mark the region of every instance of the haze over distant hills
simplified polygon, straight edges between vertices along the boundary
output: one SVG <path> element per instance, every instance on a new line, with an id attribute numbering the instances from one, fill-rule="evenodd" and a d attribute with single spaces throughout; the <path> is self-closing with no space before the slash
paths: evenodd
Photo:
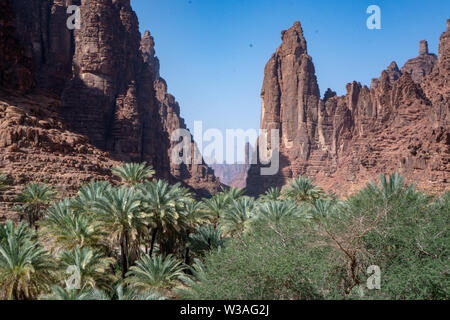
<path id="1" fill-rule="evenodd" d="M 282 32 L 282 43 L 266 65 L 262 96 L 261 129 L 279 129 L 281 133 L 280 160 L 280 172 L 274 176 L 260 176 L 260 165 L 253 165 L 248 173 L 247 186 L 252 195 L 263 193 L 267 188 L 286 184 L 288 179 L 302 175 L 315 178 L 317 182 L 328 190 L 347 195 L 359 189 L 370 179 L 376 178 L 376 174 L 399 172 L 412 182 L 417 182 L 420 188 L 429 192 L 448 191 L 450 183 L 450 19 L 448 21 L 440 40 L 438 57 L 428 52 L 428 46 L 425 40 L 420 42 L 417 57 L 409 60 L 401 70 L 394 61 L 374 80 L 369 88 L 355 81 L 347 85 L 347 94 L 339 97 L 330 88 L 321 100 L 312 57 L 308 55 L 307 44 L 299 21 L 288 30 Z"/>

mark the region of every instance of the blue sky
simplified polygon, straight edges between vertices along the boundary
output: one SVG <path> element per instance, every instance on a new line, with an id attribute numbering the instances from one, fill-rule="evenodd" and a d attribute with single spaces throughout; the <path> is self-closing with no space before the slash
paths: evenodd
<path id="1" fill-rule="evenodd" d="M 281 42 L 281 31 L 292 26 L 296 20 L 301 21 L 308 45 L 308 52 L 313 58 L 322 95 L 329 87 L 341 94 L 345 93 L 346 83 L 356 80 L 369 85 L 371 78 L 377 77 L 394 59 L 401 68 L 406 60 L 418 55 L 419 40 L 428 39 L 430 51 L 437 54 L 439 38 L 446 27 L 446 21 L 450 16 L 450 0 L 398 0 L 380 1 L 350 0 L 330 1 L 308 0 L 131 0 L 132 5 L 139 18 L 141 31 L 150 30 L 156 41 L 156 52 L 161 62 L 161 74 L 167 81 L 170 91 L 180 103 L 182 115 L 191 129 L 194 121 L 202 120 L 204 128 L 217 128 L 221 130 L 239 128 L 259 128 L 260 114 L 260 95 L 265 64 Z M 381 8 L 382 30 L 370 30 L 366 28 L 367 7 L 374 4 Z"/>

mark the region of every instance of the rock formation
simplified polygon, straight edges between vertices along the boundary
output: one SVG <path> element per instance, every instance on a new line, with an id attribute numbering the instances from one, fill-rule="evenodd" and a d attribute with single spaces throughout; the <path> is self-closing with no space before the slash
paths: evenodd
<path id="1" fill-rule="evenodd" d="M 225 164 L 209 163 L 209 165 L 213 170 L 216 177 L 220 179 L 221 183 L 225 184 L 227 186 L 238 188 L 246 188 L 247 173 L 251 165 L 245 164 Z"/>
<path id="2" fill-rule="evenodd" d="M 170 137 L 175 130 L 180 129 L 187 129 L 184 119 L 180 115 L 180 107 L 174 96 L 168 93 L 167 83 L 164 79 L 160 77 L 160 65 L 159 60 L 155 55 L 155 42 L 149 31 L 146 31 L 141 41 L 140 49 L 145 63 L 148 64 L 151 70 L 153 85 L 155 96 L 153 100 L 155 104 L 155 108 L 159 114 L 166 136 Z M 208 167 L 202 159 L 200 164 L 194 163 L 189 165 L 183 164 L 178 165 L 174 163 L 170 162 L 169 172 L 175 178 L 195 187 L 203 195 L 207 195 L 217 190 L 218 182 L 215 177 L 213 170 Z M 178 142 L 167 139 L 163 150 L 167 150 L 166 157 L 170 158 L 174 148 Z M 191 143 L 191 149 L 194 157 L 199 151 L 192 138 Z"/>
<path id="3" fill-rule="evenodd" d="M 260 165 L 253 165 L 248 172 L 247 185 L 250 194 L 256 195 L 273 186 L 283 186 L 291 178 L 301 175 L 312 177 L 325 188 L 345 196 L 354 192 L 381 173 L 401 172 L 411 182 L 417 182 L 420 188 L 432 192 L 440 192 L 449 189 L 450 163 L 450 99 L 450 30 L 442 34 L 439 51 L 439 59 L 428 51 L 426 42 L 420 42 L 420 56 L 408 61 L 401 71 L 394 61 L 378 79 L 374 79 L 370 88 L 355 81 L 347 85 L 347 95 L 339 97 L 329 88 L 324 97 L 320 99 L 314 66 L 309 55 L 300 23 L 296 22 L 292 28 L 282 32 L 282 43 L 266 65 L 262 94 L 261 129 L 280 129 L 280 170 L 276 176 L 260 176 Z"/>
<path id="4" fill-rule="evenodd" d="M 81 184 L 92 179 L 99 180 L 112 180 L 110 168 L 121 164 L 111 159 L 107 153 L 90 144 L 87 137 L 73 132 L 59 115 L 61 103 L 58 97 L 43 91 L 35 91 L 25 94 L 15 91 L 7 91 L 0 89 L 0 171 L 12 178 L 13 184 L 9 190 L 0 190 L 0 223 L 5 219 L 13 219 L 16 215 L 9 210 L 13 204 L 13 200 L 24 185 L 30 182 L 44 182 L 52 184 L 63 195 L 72 194 L 77 191 Z"/>
<path id="5" fill-rule="evenodd" d="M 14 178 L 16 185 L 6 198 L 0 195 L 0 202 L 7 202 L 23 184 L 33 181 L 47 181 L 74 190 L 82 183 L 93 178 L 111 179 L 110 167 L 124 161 L 146 162 L 153 165 L 159 177 L 167 179 L 173 183 L 179 181 L 197 191 L 198 195 L 208 195 L 218 190 L 220 183 L 215 177 L 212 170 L 204 164 L 192 165 L 174 165 L 170 160 L 172 145 L 170 135 L 176 128 L 186 128 L 175 99 L 167 93 L 167 85 L 159 75 L 159 63 L 154 54 L 153 41 L 148 33 L 141 39 L 137 17 L 130 5 L 130 0 L 0 0 L 1 15 L 0 20 L 0 170 Z M 66 27 L 68 5 L 79 5 L 81 12 L 81 28 L 73 30 Z"/>
<path id="6" fill-rule="evenodd" d="M 432 71 L 433 68 L 437 61 L 437 58 L 435 54 L 429 54 L 428 49 L 428 44 L 426 40 L 421 40 L 419 48 L 419 56 L 415 58 L 411 59 L 407 61 L 402 69 L 402 73 L 410 73 L 412 80 L 416 83 L 420 84 L 423 78 Z"/>
<path id="7" fill-rule="evenodd" d="M 33 80 L 31 70 L 31 60 L 24 55 L 24 50 L 14 35 L 15 31 L 14 20 L 14 14 L 11 6 L 8 0 L 0 0 L 0 72 L 0 87 L 21 90 L 27 90 L 31 88 Z"/>

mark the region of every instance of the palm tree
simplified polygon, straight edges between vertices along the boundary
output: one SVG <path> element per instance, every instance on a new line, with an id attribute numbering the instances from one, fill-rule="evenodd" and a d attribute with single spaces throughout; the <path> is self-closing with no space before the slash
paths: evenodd
<path id="1" fill-rule="evenodd" d="M 214 225 L 217 226 L 219 222 L 220 218 L 225 210 L 226 210 L 230 203 L 229 198 L 223 192 L 215 194 L 213 197 L 203 200 L 204 205 L 207 211 L 211 216 L 213 220 Z"/>
<path id="2" fill-rule="evenodd" d="M 112 293 L 106 292 L 102 290 L 96 289 L 92 290 L 86 298 L 86 300 L 166 300 L 167 298 L 160 293 L 156 291 L 152 290 L 147 290 L 143 292 L 139 292 L 138 290 L 134 288 L 124 287 L 123 284 L 118 284 Z"/>
<path id="3" fill-rule="evenodd" d="M 201 281 L 205 279 L 206 271 L 206 269 L 204 263 L 199 259 L 194 259 L 194 263 L 192 266 L 188 266 L 189 274 L 190 272 L 191 276 L 184 275 L 186 276 L 181 277 L 182 282 L 191 287 L 197 282 Z"/>
<path id="4" fill-rule="evenodd" d="M 62 288 L 64 287 L 54 285 L 51 289 L 52 293 L 49 295 L 43 295 L 39 297 L 39 300 L 88 300 L 91 296 L 91 292 L 84 289 L 84 288 L 80 290 L 74 289 Z"/>
<path id="5" fill-rule="evenodd" d="M 328 217 L 331 213 L 336 203 L 336 201 L 321 199 L 316 199 L 313 205 L 312 210 L 313 215 L 317 218 L 321 218 L 320 217 L 324 218 Z"/>
<path id="6" fill-rule="evenodd" d="M 376 183 L 372 181 L 368 183 L 366 191 L 375 194 L 377 194 L 381 196 L 383 200 L 388 202 L 397 198 L 403 194 L 410 192 L 415 192 L 415 185 L 405 186 L 404 180 L 403 176 L 398 173 L 393 173 L 388 177 L 384 174 L 380 174 L 379 178 L 380 184 L 380 188 Z"/>
<path id="7" fill-rule="evenodd" d="M 260 200 L 265 201 L 275 201 L 280 200 L 282 195 L 281 190 L 281 189 L 277 187 L 273 187 L 269 189 L 260 197 Z"/>
<path id="8" fill-rule="evenodd" d="M 146 162 L 141 163 L 128 163 L 118 167 L 112 169 L 112 173 L 117 176 L 121 178 L 122 182 L 128 186 L 135 186 L 140 183 L 141 183 L 150 178 L 152 178 L 155 173 L 152 166 L 146 167 Z"/>
<path id="9" fill-rule="evenodd" d="M 91 181 L 90 183 L 82 186 L 79 191 L 77 196 L 71 201 L 71 207 L 78 213 L 83 213 L 92 214 L 95 202 L 106 193 L 110 192 L 112 186 L 108 182 L 104 181 Z"/>
<path id="10" fill-rule="evenodd" d="M 152 256 L 156 240 L 159 232 L 161 234 L 160 239 L 160 250 L 167 254 L 171 252 L 170 237 L 173 232 L 179 229 L 179 225 L 180 213 L 185 202 L 190 200 L 188 192 L 178 184 L 170 186 L 167 181 L 155 179 L 155 180 L 138 185 L 141 196 L 142 204 L 142 208 L 145 213 L 146 220 L 152 231 L 149 256 Z M 161 247 L 163 240 L 169 240 L 164 243 L 165 246 Z"/>
<path id="11" fill-rule="evenodd" d="M 21 223 L 16 225 L 11 221 L 7 221 L 4 225 L 0 224 L 0 243 L 6 242 L 8 238 L 13 237 L 21 243 L 27 241 L 32 241 L 37 239 L 35 233 L 31 232 L 29 228 L 25 223 Z"/>
<path id="12" fill-rule="evenodd" d="M 181 233 L 183 237 L 185 248 L 185 263 L 188 264 L 190 263 L 190 259 L 189 254 L 190 248 L 187 244 L 190 235 L 200 226 L 208 222 L 210 217 L 206 211 L 202 203 L 194 200 L 190 200 L 185 202 L 180 215 Z"/>
<path id="13" fill-rule="evenodd" d="M 113 188 L 94 202 L 94 209 L 99 215 L 106 228 L 110 232 L 112 243 L 120 245 L 120 252 L 122 268 L 122 276 L 125 277 L 129 264 L 129 250 L 136 238 L 140 228 L 142 228 L 142 217 L 140 214 L 140 200 L 136 192 L 132 189 L 124 187 Z"/>
<path id="14" fill-rule="evenodd" d="M 231 201 L 236 200 L 245 195 L 245 190 L 241 188 L 239 188 L 231 187 L 227 190 L 222 187 L 222 192 L 223 192 L 225 197 L 231 202 Z"/>
<path id="15" fill-rule="evenodd" d="M 113 259 L 105 257 L 100 251 L 91 249 L 86 247 L 82 248 L 77 245 L 73 250 L 69 251 L 66 250 L 62 251 L 59 257 L 59 266 L 63 274 L 69 267 L 74 266 L 79 270 L 81 278 L 80 280 L 84 287 L 88 287 L 95 288 L 95 287 L 108 288 L 112 278 L 107 274 L 107 270 L 113 262 Z"/>
<path id="16" fill-rule="evenodd" d="M 324 191 L 319 186 L 315 185 L 313 180 L 301 176 L 298 178 L 292 179 L 282 192 L 284 196 L 291 199 L 296 201 L 298 203 L 306 202 L 313 203 L 315 200 L 324 196 Z"/>
<path id="17" fill-rule="evenodd" d="M 62 247 L 66 249 L 72 249 L 78 246 L 82 247 L 87 246 L 96 246 L 101 242 L 105 235 L 101 222 L 96 219 L 95 215 L 90 214 L 83 211 L 76 213 L 73 206 L 73 201 L 66 199 L 57 203 L 56 203 L 48 209 L 42 222 L 44 233 L 50 239 L 55 241 Z"/>
<path id="18" fill-rule="evenodd" d="M 234 200 L 228 209 L 224 213 L 221 218 L 221 222 L 220 224 L 225 234 L 233 236 L 234 235 L 239 235 L 245 232 L 248 228 L 250 220 L 253 216 L 254 204 L 254 200 L 249 197 L 244 197 Z"/>
<path id="19" fill-rule="evenodd" d="M 15 227 L 9 220 L 1 233 L 6 236 L 0 243 L 0 298 L 7 299 L 25 300 L 34 299 L 43 291 L 48 290 L 53 279 L 53 269 L 54 265 L 50 255 L 39 244 L 29 229 L 26 233 L 25 225 L 22 223 Z"/>
<path id="20" fill-rule="evenodd" d="M 283 223 L 299 216 L 298 209 L 297 205 L 293 202 L 289 201 L 269 201 L 264 203 L 258 208 L 257 215 L 258 220 L 261 220 L 273 223 L 277 225 Z"/>
<path id="21" fill-rule="evenodd" d="M 207 225 L 199 228 L 196 233 L 189 235 L 189 248 L 194 252 L 199 255 L 203 255 L 205 253 L 225 246 L 225 244 L 228 239 L 222 237 L 222 234 L 220 228 L 215 228 L 211 225 Z"/>
<path id="22" fill-rule="evenodd" d="M 177 296 L 185 299 L 189 299 L 192 295 L 193 291 L 195 292 L 197 283 L 201 282 L 206 280 L 206 270 L 205 266 L 202 261 L 198 259 L 194 259 L 194 263 L 192 266 L 188 266 L 187 270 L 190 275 L 186 274 L 180 278 L 184 286 L 179 287 L 174 290 Z"/>
<path id="23" fill-rule="evenodd" d="M 138 260 L 135 266 L 131 267 L 129 272 L 127 273 L 127 277 L 125 281 L 133 287 L 141 291 L 152 289 L 167 289 L 173 287 L 184 274 L 183 272 L 184 268 L 181 262 L 177 260 L 170 254 L 164 258 L 160 255 L 153 257 L 153 258 L 148 255 L 142 256 L 140 260 Z"/>
<path id="24" fill-rule="evenodd" d="M 33 184 L 28 184 L 15 200 L 23 204 L 19 207 L 27 214 L 29 225 L 38 227 L 35 224 L 51 203 L 56 197 L 56 192 L 49 186 L 44 184 L 36 183 L 31 183 Z"/>

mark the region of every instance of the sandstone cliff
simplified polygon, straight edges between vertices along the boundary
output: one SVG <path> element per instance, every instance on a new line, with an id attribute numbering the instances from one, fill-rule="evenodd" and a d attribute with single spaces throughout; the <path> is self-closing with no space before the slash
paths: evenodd
<path id="1" fill-rule="evenodd" d="M 347 95 L 339 97 L 330 89 L 325 93 L 324 99 L 320 99 L 313 62 L 307 51 L 307 47 L 300 24 L 296 22 L 292 28 L 282 32 L 282 43 L 267 64 L 262 92 L 261 129 L 280 129 L 280 172 L 273 176 L 260 176 L 260 165 L 253 165 L 249 171 L 247 182 L 248 192 L 255 195 L 261 193 L 271 186 L 283 186 L 290 178 L 302 175 L 313 177 L 328 190 L 347 195 L 359 189 L 370 179 L 381 173 L 401 172 L 410 182 L 417 182 L 421 189 L 433 192 L 448 190 L 450 186 L 450 124 L 449 120 L 450 74 L 450 27 L 448 22 L 447 30 L 441 37 L 438 59 L 428 52 L 427 42 L 420 42 L 419 57 L 408 61 L 400 71 L 395 61 L 384 71 L 378 79 L 374 79 L 370 88 L 355 81 L 347 85 Z"/>
<path id="2" fill-rule="evenodd" d="M 168 93 L 167 83 L 160 75 L 160 65 L 159 60 L 155 55 L 155 42 L 149 31 L 146 31 L 141 41 L 140 49 L 145 63 L 148 64 L 151 70 L 154 92 L 155 96 L 153 100 L 165 133 L 169 138 L 176 129 L 187 129 L 184 119 L 180 115 L 180 107 L 174 96 Z M 206 196 L 218 190 L 219 182 L 216 178 L 212 169 L 206 165 L 202 158 L 201 164 L 194 163 L 189 165 L 183 164 L 178 165 L 170 162 L 169 172 L 175 178 L 195 187 L 202 195 Z M 167 158 L 171 157 L 173 149 L 178 142 L 167 140 L 164 148 Z M 193 140 L 191 140 L 191 149 L 194 157 L 199 151 Z"/>
<path id="3" fill-rule="evenodd" d="M 244 154 L 244 162 L 238 162 L 233 164 L 223 163 L 216 163 L 215 159 L 211 159 L 207 160 L 209 165 L 213 169 L 215 176 L 219 178 L 221 182 L 227 186 L 238 188 L 246 188 L 246 184 L 248 171 L 250 167 L 250 156 L 253 152 L 250 143 L 247 142 L 245 145 Z"/>
<path id="4" fill-rule="evenodd" d="M 0 142 L 0 170 L 14 179 L 16 185 L 6 196 L 0 194 L 0 202 L 9 207 L 15 191 L 19 190 L 23 184 L 33 181 L 49 181 L 73 192 L 83 182 L 92 179 L 111 179 L 110 167 L 124 161 L 145 161 L 153 165 L 159 177 L 165 178 L 172 182 L 180 182 L 194 189 L 201 195 L 207 195 L 218 190 L 220 183 L 206 164 L 179 166 L 172 164 L 170 160 L 172 146 L 169 135 L 177 128 L 185 128 L 184 120 L 180 116 L 180 109 L 174 98 L 167 93 L 165 81 L 159 77 L 159 64 L 154 56 L 153 46 L 145 46 L 151 35 L 147 34 L 141 39 L 137 18 L 128 0 L 0 0 L 1 15 L 0 20 Z M 81 6 L 81 29 L 72 30 L 66 27 L 67 7 L 72 4 Z M 150 58 L 148 50 L 153 50 Z"/>

